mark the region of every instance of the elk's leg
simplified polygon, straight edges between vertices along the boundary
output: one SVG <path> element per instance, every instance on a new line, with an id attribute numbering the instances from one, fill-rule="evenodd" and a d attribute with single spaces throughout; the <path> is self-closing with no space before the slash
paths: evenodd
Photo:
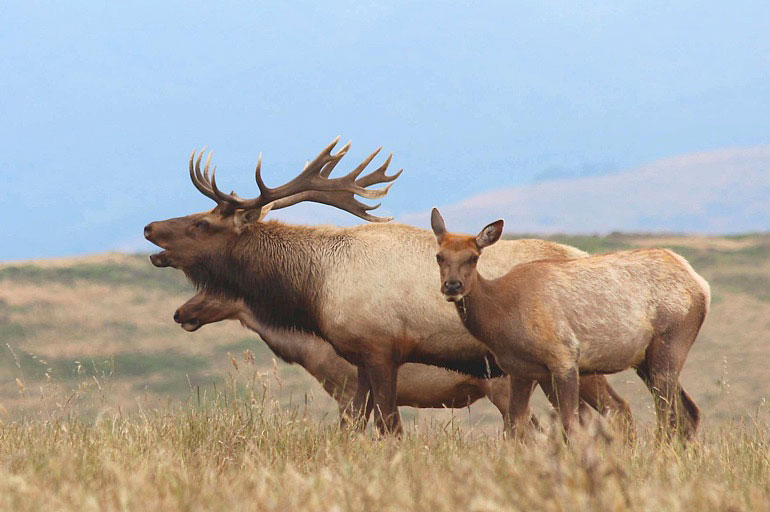
<path id="1" fill-rule="evenodd" d="M 347 428 L 349 423 L 357 431 L 364 431 L 373 407 L 373 398 L 368 374 L 365 368 L 358 367 L 356 392 L 351 402 L 347 404 L 341 416 L 340 424 L 342 429 Z"/>
<path id="2" fill-rule="evenodd" d="M 484 386 L 484 394 L 500 412 L 505 423 L 507 420 L 510 406 L 509 402 L 510 392 L 510 383 L 508 377 L 499 377 L 492 379 L 485 379 L 482 381 Z M 531 426 L 536 429 L 540 429 L 540 425 L 538 420 L 529 408 L 527 413 Z"/>
<path id="3" fill-rule="evenodd" d="M 574 429 L 576 422 L 579 424 L 578 412 L 579 404 L 579 379 L 578 370 L 576 367 L 565 371 L 557 372 L 552 372 L 550 382 L 541 382 L 541 386 L 545 392 L 549 400 L 559 414 L 565 433 L 569 434 Z"/>
<path id="4" fill-rule="evenodd" d="M 481 380 L 485 395 L 499 411 L 504 420 L 508 417 L 510 389 L 510 385 L 508 377 L 500 377 L 498 378 Z"/>
<path id="5" fill-rule="evenodd" d="M 635 431 L 630 405 L 612 388 L 604 375 L 582 375 L 579 380 L 579 389 L 581 404 L 580 416 L 583 421 L 584 403 L 597 410 L 603 416 L 611 420 L 626 434 L 628 439 L 634 439 Z"/>
<path id="6" fill-rule="evenodd" d="M 528 424 L 532 422 L 529 407 L 530 398 L 537 382 L 529 380 L 516 378 L 508 376 L 509 388 L 507 411 L 503 413 L 504 421 L 504 428 L 505 432 L 508 436 L 520 438 Z"/>
<path id="7" fill-rule="evenodd" d="M 680 384 L 679 387 L 679 395 L 680 403 L 688 418 L 689 424 L 688 437 L 693 437 L 697 431 L 700 421 L 700 410 L 689 395 Z"/>
<path id="8" fill-rule="evenodd" d="M 668 378 L 663 373 L 658 371 L 652 372 L 650 369 L 649 361 L 645 359 L 636 369 L 637 375 L 645 382 L 653 397 L 656 414 L 658 433 L 659 438 L 669 433 L 666 425 L 674 396 L 674 387 Z"/>
<path id="9" fill-rule="evenodd" d="M 397 405 L 397 367 L 391 359 L 368 364 L 366 368 L 371 386 L 373 399 L 373 408 L 375 424 L 381 433 L 401 435 L 403 430 Z"/>
<path id="10" fill-rule="evenodd" d="M 648 347 L 645 359 L 637 368 L 637 373 L 647 385 L 653 395 L 658 422 L 659 434 L 665 433 L 670 437 L 674 434 L 682 435 L 686 439 L 690 439 L 695 435 L 699 421 L 699 410 L 692 400 L 680 385 L 678 379 L 688 352 L 676 349 L 679 345 L 675 339 L 667 339 L 663 337 L 656 337 Z"/>

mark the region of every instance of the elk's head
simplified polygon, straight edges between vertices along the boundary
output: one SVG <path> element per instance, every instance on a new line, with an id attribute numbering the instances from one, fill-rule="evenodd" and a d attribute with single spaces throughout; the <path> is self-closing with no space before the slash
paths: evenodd
<path id="1" fill-rule="evenodd" d="M 472 291 L 477 279 L 477 263 L 483 248 L 495 243 L 502 236 L 503 220 L 498 220 L 488 225 L 476 236 L 453 234 L 447 232 L 443 218 L 437 209 L 433 208 L 431 216 L 431 225 L 439 245 L 439 249 L 436 255 L 436 259 L 440 269 L 441 281 L 441 291 L 447 301 L 458 302 Z"/>
<path id="2" fill-rule="evenodd" d="M 180 324 L 182 328 L 189 332 L 193 332 L 205 325 L 229 319 L 240 319 L 241 313 L 245 310 L 245 306 L 242 300 L 231 300 L 215 296 L 201 291 L 177 309 L 173 317 L 176 322 Z"/>
<path id="3" fill-rule="evenodd" d="M 150 223 L 144 229 L 145 238 L 165 250 L 150 257 L 151 262 L 158 267 L 172 267 L 182 269 L 187 273 L 193 267 L 220 261 L 228 246 L 250 227 L 261 222 L 269 211 L 283 208 L 304 201 L 323 203 L 342 209 L 368 221 L 383 222 L 391 219 L 371 215 L 369 211 L 377 208 L 379 204 L 372 206 L 359 202 L 355 196 L 371 199 L 385 196 L 392 184 L 380 189 L 368 189 L 370 185 L 393 182 L 402 171 L 390 176 L 385 175 L 392 155 L 376 170 L 361 177 L 363 171 L 380 150 L 374 152 L 352 171 L 341 177 L 329 178 L 331 172 L 350 147 L 350 142 L 336 152 L 331 152 L 338 142 L 339 136 L 322 151 L 313 161 L 308 163 L 299 175 L 282 186 L 270 188 L 265 185 L 261 176 L 261 154 L 257 165 L 255 176 L 260 193 L 258 197 L 251 199 L 241 198 L 233 192 L 226 194 L 217 188 L 215 176 L 216 167 L 209 173 L 211 153 L 207 157 L 203 171 L 201 171 L 202 151 L 198 156 L 194 150 L 189 161 L 190 179 L 200 192 L 217 203 L 216 207 L 210 211 Z"/>

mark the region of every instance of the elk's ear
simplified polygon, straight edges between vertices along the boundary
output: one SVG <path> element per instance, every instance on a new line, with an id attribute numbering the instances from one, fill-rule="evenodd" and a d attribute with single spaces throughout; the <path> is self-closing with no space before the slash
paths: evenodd
<path id="1" fill-rule="evenodd" d="M 272 202 L 257 209 L 254 209 L 237 211 L 234 218 L 235 224 L 239 228 L 248 224 L 262 221 L 272 208 L 273 204 Z"/>
<path id="2" fill-rule="evenodd" d="M 476 238 L 476 243 L 480 250 L 491 245 L 498 241 L 502 235 L 504 220 L 498 220 L 483 228 Z"/>
<path id="3" fill-rule="evenodd" d="M 436 208 L 433 208 L 431 215 L 431 226 L 439 244 L 441 244 L 446 233 L 446 229 L 444 220 L 439 212 Z"/>

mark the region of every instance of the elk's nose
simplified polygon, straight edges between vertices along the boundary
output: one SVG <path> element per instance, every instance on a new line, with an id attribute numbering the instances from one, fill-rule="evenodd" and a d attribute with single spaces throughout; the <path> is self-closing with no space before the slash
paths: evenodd
<path id="1" fill-rule="evenodd" d="M 462 288 L 462 282 L 455 280 L 449 280 L 444 283 L 444 290 L 446 294 L 458 294 Z"/>
<path id="2" fill-rule="evenodd" d="M 179 323 L 179 310 L 176 310 L 173 316 L 173 320 L 178 323 Z"/>
<path id="3" fill-rule="evenodd" d="M 152 231 L 152 222 L 144 227 L 144 236 L 147 240 L 151 235 Z"/>

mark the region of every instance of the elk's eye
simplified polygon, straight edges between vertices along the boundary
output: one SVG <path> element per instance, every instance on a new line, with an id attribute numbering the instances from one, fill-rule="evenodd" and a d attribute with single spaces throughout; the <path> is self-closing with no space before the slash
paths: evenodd
<path id="1" fill-rule="evenodd" d="M 205 220 L 200 220 L 195 223 L 194 226 L 197 229 L 207 230 L 210 226 L 209 222 Z"/>
<path id="2" fill-rule="evenodd" d="M 443 257 L 441 255 L 437 254 L 436 256 L 436 260 L 439 264 L 443 262 Z"/>
<path id="3" fill-rule="evenodd" d="M 475 264 L 477 263 L 479 258 L 478 255 L 474 255 L 476 256 L 471 257 L 470 262 L 471 264 Z"/>

